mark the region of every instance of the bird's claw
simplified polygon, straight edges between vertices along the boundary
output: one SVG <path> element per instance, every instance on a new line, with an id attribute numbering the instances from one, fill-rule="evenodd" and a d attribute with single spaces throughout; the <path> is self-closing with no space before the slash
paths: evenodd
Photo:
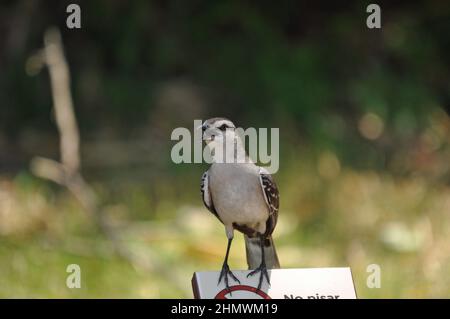
<path id="1" fill-rule="evenodd" d="M 224 279 L 224 281 L 227 291 L 229 291 L 231 296 L 231 292 L 230 290 L 228 276 L 231 276 L 232 279 L 240 284 L 240 282 L 238 278 L 231 272 L 227 263 L 224 263 L 219 277 L 218 283 L 219 285 L 223 277 Z"/>
<path id="2" fill-rule="evenodd" d="M 261 265 L 257 268 L 250 272 L 247 276 L 248 277 L 252 276 L 259 272 L 260 274 L 260 276 L 258 286 L 258 290 L 261 288 L 263 279 L 265 276 L 267 281 L 270 287 L 270 281 L 267 269 L 265 263 L 261 263 Z"/>

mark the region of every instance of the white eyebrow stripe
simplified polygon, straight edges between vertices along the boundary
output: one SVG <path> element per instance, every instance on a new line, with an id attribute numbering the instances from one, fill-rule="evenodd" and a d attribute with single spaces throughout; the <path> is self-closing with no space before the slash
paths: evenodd
<path id="1" fill-rule="evenodd" d="M 230 127 L 233 127 L 232 123 L 230 121 L 226 120 L 221 120 L 216 122 L 215 121 L 214 126 L 219 127 L 223 125 L 224 124 L 225 124 Z"/>

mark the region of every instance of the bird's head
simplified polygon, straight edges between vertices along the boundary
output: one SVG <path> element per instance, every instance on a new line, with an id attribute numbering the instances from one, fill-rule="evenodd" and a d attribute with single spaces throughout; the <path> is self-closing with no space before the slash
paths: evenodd
<path id="1" fill-rule="evenodd" d="M 221 144 L 225 143 L 225 140 L 229 138 L 235 140 L 235 124 L 228 119 L 220 117 L 215 117 L 217 118 L 212 118 L 205 121 L 204 122 L 201 127 L 202 129 L 202 137 L 206 144 L 211 144 L 209 143 L 217 144 Z"/>

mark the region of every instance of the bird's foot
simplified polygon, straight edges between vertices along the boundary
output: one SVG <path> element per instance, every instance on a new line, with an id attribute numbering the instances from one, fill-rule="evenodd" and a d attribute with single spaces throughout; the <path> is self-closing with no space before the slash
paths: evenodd
<path id="1" fill-rule="evenodd" d="M 260 289 L 262 285 L 263 278 L 266 277 L 267 282 L 270 286 L 270 281 L 267 269 L 265 263 L 261 263 L 259 267 L 255 269 L 246 276 L 248 277 L 252 276 L 259 272 L 260 274 L 258 286 L 258 289 Z"/>
<path id="2" fill-rule="evenodd" d="M 231 272 L 227 263 L 224 263 L 219 277 L 218 283 L 219 285 L 223 277 L 224 279 L 224 281 L 227 291 L 230 291 L 230 295 L 231 293 L 229 285 L 229 281 L 228 277 L 229 275 L 232 279 L 240 284 L 240 282 L 238 278 Z"/>

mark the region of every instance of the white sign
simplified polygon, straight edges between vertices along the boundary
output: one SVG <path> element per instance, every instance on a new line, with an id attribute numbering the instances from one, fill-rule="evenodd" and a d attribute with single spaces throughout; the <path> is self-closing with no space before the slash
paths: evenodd
<path id="1" fill-rule="evenodd" d="M 346 267 L 344 268 L 315 268 L 293 269 L 280 269 L 268 270 L 271 285 L 268 284 L 264 278 L 261 290 L 257 289 L 259 277 L 259 273 L 247 278 L 248 270 L 232 270 L 241 283 L 236 282 L 231 278 L 229 278 L 229 284 L 231 293 L 227 290 L 223 281 L 218 285 L 219 272 L 196 272 L 193 277 L 192 284 L 195 298 L 200 299 L 356 299 L 356 294 L 350 268 Z"/>

